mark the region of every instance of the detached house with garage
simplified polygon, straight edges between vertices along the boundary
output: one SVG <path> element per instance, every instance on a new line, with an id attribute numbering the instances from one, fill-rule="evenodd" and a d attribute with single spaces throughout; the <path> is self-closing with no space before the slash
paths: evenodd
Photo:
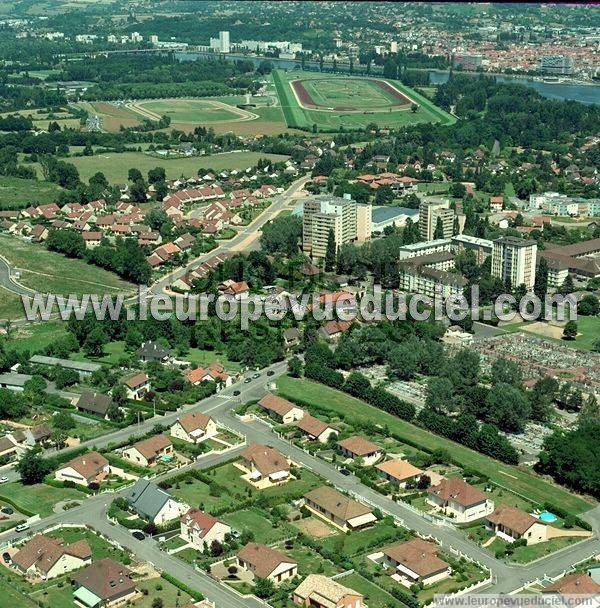
<path id="1" fill-rule="evenodd" d="M 494 511 L 494 503 L 481 491 L 459 478 L 442 479 L 437 485 L 432 486 L 428 489 L 427 502 L 437 508 L 444 514 L 452 518 L 459 523 L 465 523 L 486 517 Z"/>
<path id="2" fill-rule="evenodd" d="M 88 486 L 92 483 L 99 483 L 110 473 L 110 468 L 108 460 L 99 453 L 93 451 L 74 458 L 63 466 L 55 471 L 55 479 L 59 481 L 72 481 L 78 484 Z"/>
<path id="3" fill-rule="evenodd" d="M 381 476 L 392 484 L 395 484 L 404 489 L 409 481 L 418 481 L 423 473 L 424 472 L 407 461 L 398 459 L 396 460 L 390 460 L 376 465 L 376 468 Z"/>
<path id="4" fill-rule="evenodd" d="M 73 595 L 76 605 L 86 608 L 105 608 L 122 603 L 134 597 L 137 592 L 129 570 L 123 565 L 110 558 L 104 558 L 92 564 L 73 575 L 72 580 L 75 589 Z"/>
<path id="5" fill-rule="evenodd" d="M 160 458 L 167 460 L 171 460 L 173 453 L 173 445 L 170 439 L 164 434 L 159 434 L 138 442 L 123 451 L 122 456 L 126 459 L 135 464 L 140 466 L 149 467 L 155 466 Z"/>
<path id="6" fill-rule="evenodd" d="M 112 404 L 112 400 L 110 396 L 105 394 L 91 391 L 83 391 L 77 402 L 76 406 L 79 411 L 94 415 L 106 419 L 108 418 L 108 411 Z"/>
<path id="7" fill-rule="evenodd" d="M 37 534 L 28 540 L 12 558 L 12 563 L 20 573 L 48 579 L 52 579 L 82 567 L 91 563 L 92 555 L 91 548 L 86 540 L 81 540 L 69 545 L 65 544 L 63 539 Z"/>
<path id="8" fill-rule="evenodd" d="M 293 560 L 282 553 L 265 545 L 252 542 L 250 542 L 239 551 L 237 555 L 237 561 L 240 568 L 247 570 L 253 573 L 255 577 L 268 579 L 277 584 L 292 578 L 297 575 L 297 563 Z"/>
<path id="9" fill-rule="evenodd" d="M 180 523 L 180 537 L 185 541 L 189 543 L 196 549 L 203 552 L 207 546 L 209 549 L 215 540 L 223 544 L 226 535 L 231 533 L 231 527 L 213 516 L 198 509 L 190 509 L 186 514 L 182 516 Z"/>
<path id="10" fill-rule="evenodd" d="M 267 481 L 271 483 L 282 483 L 288 480 L 290 476 L 290 466 L 286 457 L 277 450 L 271 447 L 259 444 L 252 444 L 242 451 L 241 456 L 241 466 L 246 473 L 248 481 L 253 482 Z"/>
<path id="11" fill-rule="evenodd" d="M 337 444 L 343 456 L 354 459 L 361 458 L 363 462 L 363 466 L 371 466 L 380 460 L 383 456 L 383 450 L 375 444 L 359 436 L 356 435 L 338 442 Z"/>
<path id="12" fill-rule="evenodd" d="M 303 418 L 305 411 L 298 406 L 283 398 L 277 396 L 271 393 L 267 393 L 259 402 L 259 405 L 273 418 L 277 421 L 284 424 L 290 424 Z"/>
<path id="13" fill-rule="evenodd" d="M 199 412 L 191 412 L 180 417 L 171 427 L 170 432 L 171 436 L 192 443 L 199 443 L 217 435 L 218 431 L 217 424 L 209 415 Z"/>
<path id="14" fill-rule="evenodd" d="M 297 422 L 297 428 L 311 441 L 317 441 L 320 443 L 326 443 L 333 437 L 335 437 L 340 433 L 336 428 L 321 420 L 307 413 Z"/>
<path id="15" fill-rule="evenodd" d="M 377 519 L 370 508 L 346 496 L 333 488 L 326 486 L 322 486 L 311 491 L 304 496 L 304 502 L 306 507 L 315 514 L 333 524 L 344 532 L 365 527 L 374 523 Z"/>
<path id="16" fill-rule="evenodd" d="M 309 574 L 306 578 L 296 589 L 293 593 L 293 600 L 295 604 L 302 606 L 314 608 L 363 608 L 363 595 L 323 575 L 315 574 Z"/>
<path id="17" fill-rule="evenodd" d="M 433 543 L 417 537 L 409 541 L 383 549 L 385 565 L 394 569 L 393 578 L 408 587 L 416 583 L 427 585 L 433 584 L 450 576 L 451 572 L 451 566 L 438 556 L 438 547 Z"/>
<path id="18" fill-rule="evenodd" d="M 125 386 L 127 398 L 134 400 L 141 400 L 150 390 L 150 381 L 148 376 L 143 372 L 134 375 L 126 380 L 124 384 Z"/>
<path id="19" fill-rule="evenodd" d="M 187 511 L 190 510 L 188 506 L 175 500 L 171 495 L 154 483 L 146 479 L 140 478 L 135 484 L 128 489 L 124 497 L 129 504 L 130 508 L 142 518 L 157 525 L 179 518 Z"/>

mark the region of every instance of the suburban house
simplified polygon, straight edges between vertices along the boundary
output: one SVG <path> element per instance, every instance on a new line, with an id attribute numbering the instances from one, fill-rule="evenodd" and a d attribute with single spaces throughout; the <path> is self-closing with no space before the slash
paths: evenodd
<path id="1" fill-rule="evenodd" d="M 317 441 L 321 443 L 327 443 L 332 436 L 336 436 L 340 433 L 336 428 L 321 420 L 307 413 L 298 421 L 297 427 L 310 441 Z"/>
<path id="2" fill-rule="evenodd" d="M 284 345 L 286 349 L 294 348 L 300 344 L 300 331 L 296 328 L 287 328 L 283 333 Z"/>
<path id="3" fill-rule="evenodd" d="M 156 465 L 159 458 L 171 459 L 173 454 L 173 445 L 170 439 L 164 434 L 159 434 L 135 443 L 131 447 L 124 450 L 122 456 L 128 460 L 141 466 L 150 467 Z"/>
<path id="4" fill-rule="evenodd" d="M 275 449 L 264 445 L 256 444 L 251 444 L 241 453 L 242 465 L 249 473 L 249 479 L 254 482 L 262 480 L 267 480 L 273 483 L 280 483 L 288 480 L 290 473 L 290 466 L 288 461 L 285 456 Z"/>
<path id="5" fill-rule="evenodd" d="M 556 594 L 562 596 L 592 596 L 596 596 L 600 595 L 600 584 L 593 580 L 589 572 L 581 572 L 569 574 L 551 584 L 543 589 L 542 592 L 548 594 Z M 583 604 L 585 599 L 580 597 L 577 602 Z M 599 605 L 596 602 L 595 606 Z"/>
<path id="6" fill-rule="evenodd" d="M 216 422 L 208 415 L 200 412 L 191 412 L 180 417 L 171 427 L 170 432 L 171 436 L 192 443 L 200 443 L 218 434 L 218 430 Z"/>
<path id="7" fill-rule="evenodd" d="M 304 497 L 305 506 L 314 513 L 344 531 L 361 528 L 369 525 L 375 522 L 377 519 L 370 508 L 346 496 L 333 488 L 326 486 L 322 486 L 307 493 Z"/>
<path id="8" fill-rule="evenodd" d="M 137 358 L 141 361 L 146 363 L 149 362 L 158 362 L 165 363 L 169 358 L 170 354 L 168 350 L 160 344 L 152 341 L 146 341 L 148 342 L 143 342 L 137 352 Z"/>
<path id="9" fill-rule="evenodd" d="M 109 607 L 126 601 L 136 594 L 135 584 L 131 577 L 131 572 L 122 564 L 110 558 L 104 558 L 93 563 L 72 576 L 72 581 L 75 590 L 73 596 L 77 604 L 87 608 Z"/>
<path id="10" fill-rule="evenodd" d="M 25 435 L 25 443 L 30 446 L 34 446 L 39 443 L 42 443 L 49 440 L 51 437 L 53 432 L 50 426 L 46 422 L 41 424 L 28 428 L 23 431 Z"/>
<path id="11" fill-rule="evenodd" d="M 72 481 L 79 484 L 88 486 L 91 483 L 99 483 L 109 474 L 110 468 L 108 460 L 98 452 L 93 451 L 74 458 L 63 466 L 55 471 L 55 479 L 59 481 Z"/>
<path id="12" fill-rule="evenodd" d="M 182 516 L 180 523 L 180 535 L 182 539 L 189 543 L 196 549 L 203 552 L 206 547 L 210 547 L 214 540 L 223 543 L 226 535 L 231 533 L 231 527 L 213 516 L 198 509 L 190 509 L 186 514 Z"/>
<path id="13" fill-rule="evenodd" d="M 400 459 L 390 460 L 376 465 L 376 468 L 382 477 L 391 483 L 396 484 L 402 488 L 406 487 L 407 482 L 412 481 L 417 481 L 424 472 L 410 463 L 410 462 Z"/>
<path id="14" fill-rule="evenodd" d="M 319 608 L 362 608 L 364 596 L 353 590 L 344 586 L 336 581 L 323 575 L 317 574 L 309 574 L 305 579 L 293 592 L 293 602 L 301 606 Z"/>
<path id="15" fill-rule="evenodd" d="M 21 446 L 19 446 L 17 441 L 13 434 L 9 434 L 4 436 L 0 437 L 0 458 L 7 457 L 11 459 L 16 456 L 18 452 L 22 452 L 24 448 Z"/>
<path id="16" fill-rule="evenodd" d="M 383 450 L 375 444 L 359 436 L 356 435 L 338 442 L 337 444 L 343 456 L 354 459 L 361 458 L 363 462 L 363 466 L 372 466 L 383 457 Z"/>
<path id="17" fill-rule="evenodd" d="M 150 382 L 148 377 L 145 373 L 141 372 L 127 379 L 125 382 L 126 395 L 128 399 L 137 400 L 141 400 L 150 389 Z"/>
<path id="18" fill-rule="evenodd" d="M 244 569 L 250 571 L 258 578 L 266 578 L 271 580 L 276 584 L 291 578 L 297 575 L 297 563 L 280 552 L 265 545 L 250 542 L 241 549 L 237 554 L 237 561 L 239 566 Z"/>
<path id="19" fill-rule="evenodd" d="M 221 295 L 227 295 L 235 297 L 235 299 L 241 299 L 249 295 L 249 288 L 248 284 L 244 281 L 238 282 L 228 279 L 218 285 L 217 289 Z"/>
<path id="20" fill-rule="evenodd" d="M 459 523 L 470 522 L 490 515 L 494 509 L 494 503 L 481 491 L 459 478 L 448 478 L 442 480 L 436 485 L 431 486 L 428 490 L 427 502 L 441 510 L 445 514 L 453 518 Z"/>
<path id="21" fill-rule="evenodd" d="M 92 391 L 83 391 L 77 402 L 76 406 L 79 411 L 94 415 L 106 419 L 107 417 L 108 411 L 112 404 L 112 400 L 110 396 L 105 394 Z"/>
<path id="22" fill-rule="evenodd" d="M 283 398 L 277 396 L 271 393 L 268 393 L 258 402 L 261 407 L 268 412 L 271 417 L 284 424 L 290 424 L 301 419 L 305 414 L 304 410 L 295 404 Z"/>
<path id="23" fill-rule="evenodd" d="M 62 575 L 91 563 L 92 555 L 91 548 L 86 540 L 80 540 L 70 545 L 66 545 L 62 538 L 56 538 L 37 534 L 28 540 L 12 558 L 12 563 L 21 573 L 49 579 Z"/>
<path id="24" fill-rule="evenodd" d="M 399 582 L 408 587 L 416 583 L 421 583 L 425 585 L 432 584 L 450 576 L 451 572 L 451 566 L 438 556 L 438 547 L 433 543 L 419 538 L 415 538 L 406 542 L 383 549 L 385 563 L 388 567 L 395 568 L 394 578 L 398 577 Z"/>
<path id="25" fill-rule="evenodd" d="M 197 385 L 205 381 L 211 381 L 216 383 L 222 387 L 229 387 L 233 382 L 233 378 L 228 374 L 220 363 L 213 362 L 207 368 L 197 367 L 199 368 L 190 369 L 185 372 L 185 377 L 188 382 L 193 385 Z"/>
<path id="26" fill-rule="evenodd" d="M 158 525 L 180 517 L 183 513 L 187 511 L 188 507 L 172 498 L 170 494 L 160 488 L 154 483 L 146 479 L 139 478 L 134 485 L 127 490 L 125 497 L 129 504 L 131 509 L 144 519 Z"/>

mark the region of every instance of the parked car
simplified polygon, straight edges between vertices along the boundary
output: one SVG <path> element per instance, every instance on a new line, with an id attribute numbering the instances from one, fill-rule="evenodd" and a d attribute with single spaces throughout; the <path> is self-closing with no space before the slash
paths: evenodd
<path id="1" fill-rule="evenodd" d="M 252 379 L 252 378 L 249 377 L 244 379 L 244 383 L 250 383 Z"/>
<path id="2" fill-rule="evenodd" d="M 6 515 L 10 515 L 14 514 L 14 510 L 10 507 L 9 506 L 5 506 L 0 509 L 0 512 Z"/>
<path id="3" fill-rule="evenodd" d="M 136 530 L 132 532 L 132 536 L 137 540 L 141 541 L 145 540 L 146 536 L 144 532 L 137 530 Z"/>
<path id="4" fill-rule="evenodd" d="M 260 378 L 260 373 L 257 373 L 253 375 L 252 378 L 255 379 Z"/>
<path id="5" fill-rule="evenodd" d="M 7 564 L 11 562 L 11 557 L 9 553 L 8 552 L 5 552 L 2 554 L 2 558 L 5 564 Z"/>
<path id="6" fill-rule="evenodd" d="M 340 469 L 340 473 L 343 475 L 347 476 L 351 475 L 351 471 L 345 468 L 341 468 L 343 469 Z"/>
<path id="7" fill-rule="evenodd" d="M 240 395 L 240 391 L 238 390 L 234 390 L 232 394 L 234 395 L 232 396 L 236 396 Z"/>
<path id="8" fill-rule="evenodd" d="M 22 532 L 23 532 L 29 529 L 29 524 L 25 523 L 18 525 L 15 529 L 15 531 L 19 533 Z"/>
<path id="9" fill-rule="evenodd" d="M 273 376 L 275 372 L 273 370 L 269 370 L 268 372 L 267 370 L 267 376 Z"/>
<path id="10" fill-rule="evenodd" d="M 4 476 L 3 476 L 1 477 L 0 478 L 0 483 L 7 483 L 9 481 L 8 477 Z"/>

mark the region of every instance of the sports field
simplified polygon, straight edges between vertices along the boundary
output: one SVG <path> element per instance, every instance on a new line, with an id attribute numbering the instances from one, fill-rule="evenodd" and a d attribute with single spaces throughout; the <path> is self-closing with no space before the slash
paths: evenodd
<path id="1" fill-rule="evenodd" d="M 288 127 L 312 130 L 316 127 L 318 131 L 330 132 L 363 128 L 372 123 L 382 127 L 396 127 L 425 122 L 440 122 L 444 124 L 451 124 L 456 121 L 452 116 L 434 105 L 431 101 L 409 88 L 396 81 L 380 78 L 365 78 L 340 75 L 327 75 L 302 72 L 286 72 L 277 69 L 273 74 L 273 78 L 284 116 Z M 412 105 L 418 106 L 415 112 Z"/>
<path id="2" fill-rule="evenodd" d="M 160 99 L 156 100 L 139 101 L 126 106 L 143 117 L 158 121 L 163 115 L 170 117 L 172 124 L 205 123 L 256 120 L 257 115 L 247 111 L 219 101 L 203 99 Z"/>

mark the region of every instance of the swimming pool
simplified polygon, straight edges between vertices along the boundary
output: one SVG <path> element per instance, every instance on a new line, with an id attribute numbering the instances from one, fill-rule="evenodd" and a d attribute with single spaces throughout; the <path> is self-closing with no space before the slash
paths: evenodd
<path id="1" fill-rule="evenodd" d="M 546 523 L 552 523 L 556 521 L 557 520 L 557 516 L 552 513 L 548 511 L 543 511 L 538 516 L 540 520 Z"/>

